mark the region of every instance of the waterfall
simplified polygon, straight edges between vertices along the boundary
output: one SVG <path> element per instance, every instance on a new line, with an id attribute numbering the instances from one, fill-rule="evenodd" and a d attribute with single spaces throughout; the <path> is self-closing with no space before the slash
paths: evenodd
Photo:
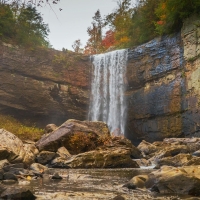
<path id="1" fill-rule="evenodd" d="M 128 50 L 118 50 L 111 52 L 92 56 L 93 70 L 93 74 L 91 90 L 91 96 L 89 114 L 89 120 L 94 121 L 103 121 L 107 123 L 110 129 L 110 131 L 116 135 L 123 134 L 125 133 L 126 111 L 126 103 L 124 94 L 125 90 L 126 75 L 126 67 Z"/>

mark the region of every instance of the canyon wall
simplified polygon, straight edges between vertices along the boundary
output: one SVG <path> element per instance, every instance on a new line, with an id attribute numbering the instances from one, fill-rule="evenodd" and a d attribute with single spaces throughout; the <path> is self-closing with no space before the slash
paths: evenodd
<path id="1" fill-rule="evenodd" d="M 34 122 L 42 127 L 48 123 L 55 123 L 59 125 L 63 122 L 70 118 L 74 118 L 82 120 L 86 119 L 88 110 L 89 102 L 90 81 L 91 73 L 91 64 L 89 58 L 68 51 L 62 52 L 49 49 L 45 49 L 27 50 L 15 47 L 9 44 L 2 43 L 0 46 L 0 114 L 9 114 L 14 116 L 19 119 L 27 119 L 32 122 Z"/>
<path id="2" fill-rule="evenodd" d="M 185 21 L 181 33 L 170 37 L 157 38 L 145 44 L 129 50 L 129 56 L 127 70 L 127 77 L 128 85 L 126 94 L 128 103 L 128 116 L 126 132 L 128 137 L 135 143 L 143 139 L 150 141 L 160 140 L 166 137 L 183 137 L 200 136 L 200 66 L 200 22 L 194 15 L 193 17 Z"/>
<path id="3" fill-rule="evenodd" d="M 200 20 L 194 16 L 186 21 L 180 33 L 173 36 L 158 38 L 135 48 L 129 49 L 128 58 L 126 80 L 127 86 L 126 95 L 128 107 L 127 111 L 128 113 L 126 129 L 126 136 L 136 144 L 143 139 L 148 141 L 161 140 L 166 137 L 185 137 L 200 136 Z M 26 118 L 42 126 L 48 123 L 55 123 L 59 125 L 66 120 L 72 118 L 83 120 L 87 119 L 91 86 L 92 66 L 89 57 L 78 55 L 68 51 L 62 52 L 51 50 L 25 50 L 2 43 L 0 46 L 0 114 L 11 114 L 18 118 Z"/>

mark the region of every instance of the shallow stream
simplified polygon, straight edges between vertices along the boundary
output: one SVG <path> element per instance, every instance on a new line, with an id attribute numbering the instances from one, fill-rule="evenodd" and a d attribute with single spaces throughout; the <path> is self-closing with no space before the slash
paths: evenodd
<path id="1" fill-rule="evenodd" d="M 47 175 L 45 173 L 43 178 L 39 178 L 35 180 L 31 180 L 29 184 L 26 186 L 27 181 L 22 180 L 19 184 L 11 187 L 27 187 L 37 196 L 37 200 L 88 200 L 99 200 L 103 199 L 107 200 L 111 199 L 122 200 L 123 198 L 127 200 L 139 200 L 152 199 L 167 200 L 190 199 L 194 199 L 187 196 L 178 196 L 176 195 L 160 196 L 149 191 L 141 189 L 134 190 L 130 190 L 122 186 L 130 180 L 133 176 L 141 174 L 146 174 L 150 173 L 153 169 L 50 169 Z M 54 180 L 50 179 L 51 175 L 56 172 L 64 178 L 61 180 Z M 200 199 L 200 198 L 195 198 L 195 200 Z M 115 198 L 118 196 L 119 198 Z"/>

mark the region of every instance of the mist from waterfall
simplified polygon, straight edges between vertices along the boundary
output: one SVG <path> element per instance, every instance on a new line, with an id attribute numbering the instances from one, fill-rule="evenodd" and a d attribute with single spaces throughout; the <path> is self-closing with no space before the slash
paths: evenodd
<path id="1" fill-rule="evenodd" d="M 89 114 L 89 120 L 94 121 L 103 121 L 107 123 L 110 129 L 110 131 L 116 135 L 123 134 L 125 133 L 126 111 L 126 99 L 124 94 L 126 87 L 126 69 L 128 50 L 124 49 L 125 50 L 119 50 L 103 54 L 96 55 L 92 56 L 93 69 L 93 73 L 91 91 L 91 96 Z"/>

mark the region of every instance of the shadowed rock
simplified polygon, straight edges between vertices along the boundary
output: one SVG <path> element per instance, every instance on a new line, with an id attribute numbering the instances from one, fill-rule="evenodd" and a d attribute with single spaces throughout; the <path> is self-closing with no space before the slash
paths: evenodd
<path id="1" fill-rule="evenodd" d="M 25 188 L 21 187 L 23 188 L 14 187 L 16 188 L 9 188 L 7 189 L 3 192 L 2 193 L 0 196 L 3 199 L 13 199 L 28 200 L 35 200 L 36 198 L 33 194 L 29 189 Z"/>
<path id="2" fill-rule="evenodd" d="M 37 162 L 44 165 L 45 164 L 46 164 L 54 158 L 56 154 L 54 153 L 56 152 L 45 151 L 40 152 L 37 156 L 36 159 Z"/>

